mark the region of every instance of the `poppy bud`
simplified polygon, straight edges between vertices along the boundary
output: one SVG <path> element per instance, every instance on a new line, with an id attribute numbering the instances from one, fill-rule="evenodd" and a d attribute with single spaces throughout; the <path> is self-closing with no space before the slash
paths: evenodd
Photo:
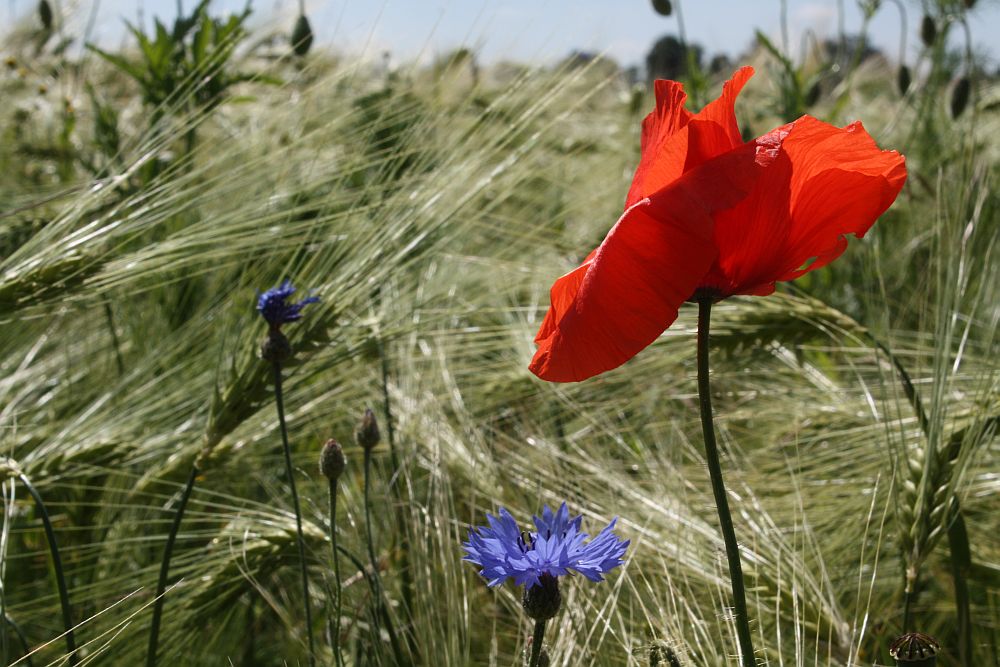
<path id="1" fill-rule="evenodd" d="M 956 83 L 953 89 L 950 104 L 951 117 L 956 120 L 963 112 L 969 102 L 971 91 L 971 84 L 970 79 L 966 76 L 962 76 Z"/>
<path id="2" fill-rule="evenodd" d="M 821 90 L 820 82 L 817 81 L 812 84 L 807 92 L 804 100 L 807 107 L 811 107 L 818 102 L 822 91 Z"/>
<path id="3" fill-rule="evenodd" d="M 898 637 L 890 644 L 889 652 L 900 667 L 933 667 L 936 663 L 936 657 L 940 647 L 936 640 L 926 634 L 915 632 L 911 632 Z"/>
<path id="4" fill-rule="evenodd" d="M 39 18 L 45 31 L 51 31 L 53 23 L 53 14 L 51 6 L 48 0 L 41 0 L 38 6 Z"/>
<path id="5" fill-rule="evenodd" d="M 539 582 L 525 590 L 522 601 L 522 606 L 526 614 L 532 619 L 538 621 L 543 621 L 553 618 L 558 612 L 561 606 L 561 596 L 557 577 L 544 572 L 539 578 Z"/>
<path id="6" fill-rule="evenodd" d="M 286 336 L 276 328 L 272 328 L 269 332 L 268 336 L 261 345 L 260 350 L 260 355 L 263 360 L 273 363 L 283 364 L 291 355 L 291 346 Z"/>
<path id="7" fill-rule="evenodd" d="M 331 481 L 336 481 L 342 474 L 346 466 L 346 462 L 341 445 L 336 440 L 331 438 L 322 447 L 319 464 L 320 472 Z"/>
<path id="8" fill-rule="evenodd" d="M 313 39 L 313 33 L 308 20 L 304 14 L 299 16 L 296 22 L 291 35 L 291 43 L 295 54 L 300 57 L 304 56 L 309 52 Z"/>
<path id="9" fill-rule="evenodd" d="M 355 439 L 358 445 L 367 450 L 374 448 L 380 441 L 380 433 L 377 421 L 374 413 L 370 408 L 366 408 L 364 416 L 356 428 L 355 433 Z"/>
<path id="10" fill-rule="evenodd" d="M 656 12 L 663 16 L 670 16 L 672 13 L 672 6 L 670 0 L 652 0 L 652 6 Z"/>
<path id="11" fill-rule="evenodd" d="M 929 14 L 925 14 L 922 20 L 920 33 L 923 43 L 928 47 L 933 46 L 937 36 L 937 27 L 935 21 Z"/>
<path id="12" fill-rule="evenodd" d="M 909 67 L 903 63 L 899 68 L 897 74 L 897 86 L 901 95 L 905 95 L 911 84 L 911 73 Z"/>

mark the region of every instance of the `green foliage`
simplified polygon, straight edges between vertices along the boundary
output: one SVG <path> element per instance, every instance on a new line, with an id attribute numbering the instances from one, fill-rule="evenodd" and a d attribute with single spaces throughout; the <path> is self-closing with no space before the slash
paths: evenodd
<path id="1" fill-rule="evenodd" d="M 245 36 L 244 24 L 250 13 L 249 5 L 241 14 L 234 14 L 223 20 L 211 17 L 208 12 L 209 0 L 202 0 L 189 17 L 178 17 L 171 31 L 158 19 L 154 19 L 154 34 L 148 36 L 132 24 L 127 25 L 139 48 L 141 59 L 136 61 L 103 50 L 90 43 L 87 47 L 134 80 L 140 87 L 144 102 L 153 108 L 155 113 L 163 113 L 163 108 L 183 102 L 202 108 L 210 108 L 222 101 L 229 87 L 238 82 L 250 79 L 252 75 L 228 72 L 226 66 L 234 51 Z"/>

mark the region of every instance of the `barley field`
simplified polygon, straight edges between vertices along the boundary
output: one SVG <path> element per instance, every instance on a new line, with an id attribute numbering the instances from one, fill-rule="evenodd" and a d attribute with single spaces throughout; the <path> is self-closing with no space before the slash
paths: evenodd
<path id="1" fill-rule="evenodd" d="M 419 62 L 386 63 L 313 45 L 309 23 L 249 29 L 246 18 L 202 4 L 158 30 L 134 29 L 120 50 L 91 44 L 68 28 L 70 7 L 24 2 L 20 20 L 1 30 L 0 113 L 0 659 L 3 665 L 492 665 L 528 665 L 533 627 L 513 581 L 493 588 L 463 556 L 470 529 L 505 507 L 521 524 L 564 502 L 591 536 L 611 521 L 628 550 L 602 583 L 562 576 L 560 611 L 547 623 L 545 664 L 573 666 L 742 665 L 727 556 L 706 462 L 696 368 L 697 305 L 683 305 L 676 322 L 626 364 L 580 383 L 545 382 L 528 370 L 555 279 L 578 266 L 618 220 L 640 156 L 641 122 L 654 106 L 652 82 L 607 58 L 576 54 L 557 64 L 480 63 L 472 46 Z M 878 222 L 835 261 L 764 296 L 732 296 L 715 304 L 710 343 L 714 421 L 742 564 L 756 665 L 896 665 L 888 645 L 906 631 L 926 632 L 940 644 L 937 665 L 1000 666 L 1000 198 L 1000 83 L 978 54 L 954 45 L 975 22 L 974 1 L 907 2 L 909 40 L 923 45 L 909 64 L 842 39 L 842 49 L 785 49 L 761 32 L 742 60 L 718 70 L 689 57 L 679 73 L 694 112 L 715 97 L 739 65 L 756 71 L 735 105 L 745 141 L 807 113 L 839 127 L 859 118 L 880 147 L 905 154 L 906 185 Z M 256 310 L 262 293 L 289 280 L 310 303 L 276 335 Z M 334 480 L 320 472 L 320 453 L 329 439 L 338 441 L 347 464 Z M 897 11 L 893 3 L 867 1 L 866 16 Z M 358 427 L 369 408 L 381 435 Z"/>

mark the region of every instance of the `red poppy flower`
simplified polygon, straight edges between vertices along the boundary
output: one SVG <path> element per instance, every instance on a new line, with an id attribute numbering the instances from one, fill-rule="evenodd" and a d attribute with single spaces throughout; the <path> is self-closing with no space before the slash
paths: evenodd
<path id="1" fill-rule="evenodd" d="M 777 281 L 791 280 L 834 260 L 846 249 L 848 232 L 860 238 L 896 198 L 906 178 L 904 159 L 898 152 L 880 150 L 858 121 L 840 129 L 806 115 L 753 141 L 743 143 L 734 114 L 734 101 L 754 70 L 744 66 L 724 85 L 722 95 L 695 115 L 683 108 L 686 96 L 680 83 L 660 80 L 655 83 L 656 107 L 643 122 L 640 161 L 626 200 L 626 210 L 602 242 L 577 269 L 557 279 L 551 290 L 551 305 L 535 339 L 538 349 L 529 369 L 541 378 L 557 382 L 579 381 L 620 366 L 652 342 L 676 319 L 679 306 L 695 296 L 770 295 Z"/>

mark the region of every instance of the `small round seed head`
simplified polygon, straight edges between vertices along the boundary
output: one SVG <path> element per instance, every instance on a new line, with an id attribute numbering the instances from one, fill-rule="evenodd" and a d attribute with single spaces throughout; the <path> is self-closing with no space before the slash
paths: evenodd
<path id="1" fill-rule="evenodd" d="M 365 412 L 355 431 L 355 439 L 358 445 L 367 450 L 374 448 L 380 441 L 380 433 L 376 417 L 374 413 L 370 408 L 366 408 Z"/>
<path id="2" fill-rule="evenodd" d="M 260 354 L 261 358 L 268 362 L 281 364 L 288 360 L 291 356 L 292 351 L 290 343 L 287 338 L 281 331 L 273 327 L 269 331 L 268 336 L 261 345 L 260 350 Z"/>
<path id="3" fill-rule="evenodd" d="M 898 637 L 890 644 L 889 651 L 890 655 L 896 660 L 898 665 L 905 667 L 930 667 L 936 664 L 936 657 L 940 649 L 938 642 L 928 635 L 917 632 L 911 632 Z"/>
<path id="4" fill-rule="evenodd" d="M 561 606 L 561 595 L 557 577 L 544 572 L 539 579 L 539 583 L 525 590 L 522 600 L 522 606 L 526 614 L 533 620 L 542 621 L 550 619 L 557 614 Z"/>
<path id="5" fill-rule="evenodd" d="M 656 12 L 663 16 L 670 16 L 672 12 L 672 6 L 670 0 L 652 0 L 653 7 Z"/>
<path id="6" fill-rule="evenodd" d="M 345 469 L 346 465 L 346 460 L 341 446 L 335 439 L 331 438 L 323 445 L 321 452 L 319 465 L 321 473 L 331 481 L 336 481 L 341 475 Z"/>

